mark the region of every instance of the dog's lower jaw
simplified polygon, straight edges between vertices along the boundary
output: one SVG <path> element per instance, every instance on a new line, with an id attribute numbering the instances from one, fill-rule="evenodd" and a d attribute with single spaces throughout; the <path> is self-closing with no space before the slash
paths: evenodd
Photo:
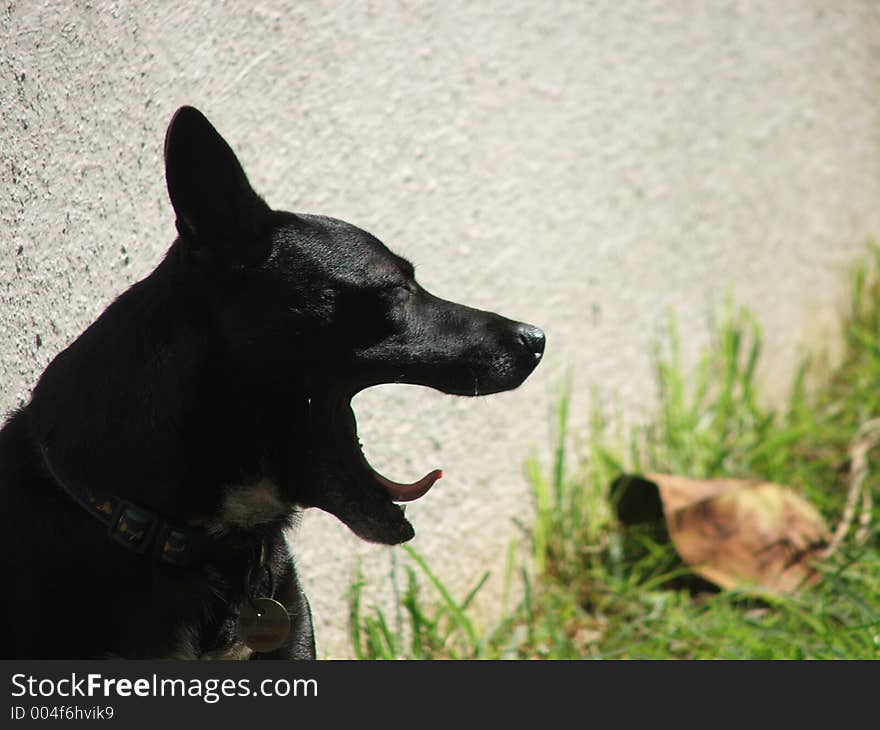
<path id="1" fill-rule="evenodd" d="M 347 478 L 343 483 L 325 487 L 317 506 L 335 515 L 342 521 L 360 538 L 370 542 L 393 545 L 408 541 L 414 537 L 414 529 L 405 517 L 405 506 L 396 503 L 413 501 L 425 494 L 442 475 L 442 471 L 434 470 L 413 484 L 403 484 L 391 481 L 371 468 L 363 457 L 365 468 L 358 475 Z"/>
<path id="2" fill-rule="evenodd" d="M 409 541 L 414 537 L 415 531 L 404 515 L 404 510 L 389 498 L 378 485 L 366 484 L 341 484 L 335 478 L 332 482 L 326 481 L 314 491 L 314 496 L 301 504 L 307 507 L 316 507 L 334 515 L 362 539 L 371 542 L 388 545 L 394 545 Z"/>

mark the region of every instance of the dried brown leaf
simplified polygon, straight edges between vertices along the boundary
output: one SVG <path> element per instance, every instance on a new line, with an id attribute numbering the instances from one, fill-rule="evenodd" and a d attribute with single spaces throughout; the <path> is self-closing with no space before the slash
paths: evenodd
<path id="1" fill-rule="evenodd" d="M 653 486 L 657 491 L 672 542 L 682 558 L 697 574 L 726 589 L 752 587 L 775 593 L 788 593 L 819 579 L 814 564 L 828 540 L 829 532 L 821 516 L 813 506 L 788 487 L 763 481 L 732 479 L 700 480 L 675 475 L 649 474 L 642 477 L 625 477 L 624 490 L 648 490 Z M 633 505 L 639 497 L 624 494 L 623 504 Z"/>

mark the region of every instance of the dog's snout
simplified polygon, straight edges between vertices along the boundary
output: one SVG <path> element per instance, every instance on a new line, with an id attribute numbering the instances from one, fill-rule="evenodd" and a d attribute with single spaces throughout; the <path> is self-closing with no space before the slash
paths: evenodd
<path id="1" fill-rule="evenodd" d="M 546 338 L 544 332 L 537 327 L 525 324 L 519 324 L 516 330 L 517 337 L 533 355 L 537 361 L 542 357 L 545 347 Z"/>

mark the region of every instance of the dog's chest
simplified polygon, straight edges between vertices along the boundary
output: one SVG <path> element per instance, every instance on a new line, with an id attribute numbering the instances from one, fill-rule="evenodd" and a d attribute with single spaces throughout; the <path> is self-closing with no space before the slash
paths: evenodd
<path id="1" fill-rule="evenodd" d="M 242 599 L 241 588 L 249 579 L 251 572 L 246 562 L 241 564 L 207 565 L 203 578 L 185 589 L 189 596 L 181 607 L 178 619 L 170 630 L 161 652 L 162 658 L 185 660 L 247 660 L 255 653 L 243 641 L 237 630 L 238 608 Z M 291 512 L 291 506 L 282 500 L 279 486 L 273 481 L 265 478 L 251 483 L 227 486 L 223 491 L 219 506 L 214 515 L 198 522 L 210 535 L 221 538 L 230 534 L 246 532 L 262 525 L 276 522 L 286 517 Z M 258 571 L 261 581 L 273 585 L 273 580 Z M 248 590 L 265 591 L 267 586 L 254 584 Z"/>
<path id="2" fill-rule="evenodd" d="M 203 607 L 203 616 L 207 617 L 207 621 L 194 621 L 181 624 L 176 631 L 169 658 L 184 659 L 227 660 L 242 660 L 250 658 L 254 652 L 246 645 L 237 632 L 236 625 L 238 613 L 225 597 L 228 585 L 235 584 L 235 576 L 218 574 L 208 578 L 214 585 L 214 599 Z M 290 511 L 291 507 L 282 500 L 279 487 L 274 481 L 265 478 L 248 484 L 229 486 L 224 490 L 218 513 L 202 524 L 208 533 L 218 537 L 237 531 L 244 531 L 284 518 Z M 239 578 L 244 579 L 244 573 Z"/>

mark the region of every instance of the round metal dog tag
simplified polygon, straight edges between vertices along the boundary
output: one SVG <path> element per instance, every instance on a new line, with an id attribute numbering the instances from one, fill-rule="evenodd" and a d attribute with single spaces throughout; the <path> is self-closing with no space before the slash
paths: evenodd
<path id="1" fill-rule="evenodd" d="M 248 647 L 257 652 L 268 652 L 279 648 L 284 645 L 290 630 L 290 616 L 282 604 L 271 598 L 262 597 L 256 599 L 251 603 L 246 603 L 240 611 L 237 623 L 237 631 L 242 640 Z"/>

